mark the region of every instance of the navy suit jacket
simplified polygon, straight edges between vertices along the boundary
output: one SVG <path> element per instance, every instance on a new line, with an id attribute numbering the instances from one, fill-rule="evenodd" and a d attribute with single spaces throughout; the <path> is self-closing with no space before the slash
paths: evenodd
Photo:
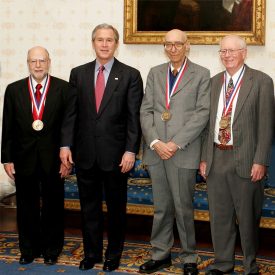
<path id="1" fill-rule="evenodd" d="M 94 78 L 95 61 L 83 65 L 72 69 L 70 77 L 69 102 L 68 108 L 62 129 L 62 146 L 73 146 L 74 158 L 76 166 L 84 169 L 88 169 L 92 167 L 96 161 L 100 168 L 105 171 L 113 171 L 119 168 L 122 156 L 126 151 L 137 153 L 139 148 L 140 142 L 141 131 L 140 127 L 139 114 L 143 93 L 143 85 L 141 76 L 139 71 L 122 63 L 115 59 L 107 81 L 103 97 L 98 113 L 96 112 Z"/>

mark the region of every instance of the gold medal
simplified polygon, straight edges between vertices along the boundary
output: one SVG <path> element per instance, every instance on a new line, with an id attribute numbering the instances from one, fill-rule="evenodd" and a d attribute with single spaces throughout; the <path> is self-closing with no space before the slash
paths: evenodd
<path id="1" fill-rule="evenodd" d="M 171 114 L 169 110 L 164 110 L 166 111 L 163 111 L 161 115 L 161 119 L 164 121 L 169 121 L 170 120 L 172 115 Z"/>
<path id="2" fill-rule="evenodd" d="M 38 120 L 33 121 L 32 126 L 32 128 L 36 131 L 41 131 L 43 129 L 44 125 L 42 121 L 38 119 Z"/>
<path id="3" fill-rule="evenodd" d="M 219 123 L 220 129 L 226 129 L 229 125 L 229 120 L 230 120 L 229 116 L 222 116 L 220 121 Z"/>

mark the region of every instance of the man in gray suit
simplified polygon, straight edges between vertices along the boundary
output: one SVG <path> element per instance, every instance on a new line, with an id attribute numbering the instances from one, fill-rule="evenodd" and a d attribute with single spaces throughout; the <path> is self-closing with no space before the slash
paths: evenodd
<path id="1" fill-rule="evenodd" d="M 213 77 L 211 83 L 211 107 L 209 125 L 204 144 L 200 167 L 201 174 L 207 179 L 208 193 L 212 239 L 215 253 L 215 261 L 206 274 L 224 274 L 232 272 L 234 268 L 234 250 L 237 231 L 236 224 L 236 219 L 239 227 L 242 248 L 244 256 L 243 264 L 245 274 L 259 274 L 256 262 L 256 255 L 258 243 L 257 234 L 260 220 L 264 194 L 264 185 L 263 180 L 269 163 L 274 125 L 274 92 L 273 81 L 268 75 L 250 68 L 244 64 L 247 53 L 246 42 L 237 35 L 230 35 L 223 38 L 220 44 L 220 58 L 226 70 Z"/>
<path id="2" fill-rule="evenodd" d="M 193 198 L 196 173 L 200 163 L 201 134 L 207 123 L 209 117 L 210 91 L 210 75 L 209 70 L 191 62 L 186 56 L 190 46 L 185 33 L 179 30 L 175 29 L 168 32 L 165 37 L 164 48 L 170 62 L 152 68 L 149 73 L 141 110 L 141 125 L 145 141 L 144 156 L 144 161 L 148 168 L 152 182 L 155 212 L 151 237 L 152 251 L 152 259 L 140 266 L 140 273 L 150 273 L 171 265 L 170 251 L 173 245 L 173 226 L 175 217 L 182 248 L 179 256 L 183 265 L 184 274 L 198 274 L 193 212 Z"/>

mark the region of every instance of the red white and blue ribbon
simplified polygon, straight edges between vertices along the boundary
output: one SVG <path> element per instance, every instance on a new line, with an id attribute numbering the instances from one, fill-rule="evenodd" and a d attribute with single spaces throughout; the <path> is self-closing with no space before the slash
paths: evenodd
<path id="1" fill-rule="evenodd" d="M 45 104 L 46 97 L 49 90 L 50 82 L 50 75 L 47 75 L 47 76 L 44 87 L 43 86 L 42 96 L 40 102 L 38 102 L 36 101 L 35 92 L 36 90 L 32 82 L 31 76 L 29 76 L 28 83 L 28 87 L 31 100 L 33 109 L 33 119 L 36 120 L 42 120 Z"/>
<path id="2" fill-rule="evenodd" d="M 170 100 L 172 96 L 175 92 L 182 78 L 187 67 L 187 58 L 185 58 L 185 60 L 179 71 L 174 83 L 172 87 L 170 87 L 170 75 L 171 65 L 169 65 L 167 70 L 166 87 L 166 109 L 169 110 L 170 106 Z"/>
<path id="3" fill-rule="evenodd" d="M 225 116 L 232 110 L 232 106 L 234 99 L 239 91 L 242 84 L 242 79 L 244 74 L 245 68 L 245 66 L 244 65 L 239 75 L 237 80 L 236 85 L 234 85 L 233 91 L 227 103 L 226 98 L 226 93 L 227 89 L 226 85 L 227 81 L 226 71 L 224 74 L 223 94 L 224 104 L 223 112 L 223 116 Z"/>

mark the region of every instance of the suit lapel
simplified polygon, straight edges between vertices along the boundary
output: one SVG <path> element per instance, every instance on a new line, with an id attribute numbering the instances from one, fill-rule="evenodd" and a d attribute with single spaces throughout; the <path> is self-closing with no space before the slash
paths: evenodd
<path id="1" fill-rule="evenodd" d="M 50 84 L 48 92 L 46 96 L 45 106 L 44 108 L 44 112 L 42 117 L 42 121 L 47 122 L 45 121 L 49 121 L 50 117 L 54 112 L 56 105 L 57 102 L 56 97 L 57 96 L 56 91 L 56 83 L 53 77 L 51 77 L 50 80 Z M 45 90 L 44 92 L 46 92 Z"/>
<path id="2" fill-rule="evenodd" d="M 172 96 L 173 96 L 179 92 L 184 89 L 184 87 L 188 84 L 191 79 L 193 79 L 192 75 L 194 72 L 193 67 L 191 62 L 187 59 L 187 63 L 186 66 L 187 66 L 185 70 L 184 74 L 181 80 L 178 85 L 178 86 L 176 90 Z"/>
<path id="3" fill-rule="evenodd" d="M 87 65 L 83 81 L 83 88 L 82 92 L 87 94 L 83 97 L 87 99 L 87 103 L 90 107 L 93 116 L 96 116 L 97 114 L 96 110 L 95 95 L 95 66 L 96 62 L 94 61 Z"/>
<path id="4" fill-rule="evenodd" d="M 163 108 L 166 108 L 166 86 L 167 72 L 169 64 L 170 63 L 166 63 L 162 65 L 161 65 L 160 69 L 156 72 L 157 76 L 156 74 L 157 81 L 156 79 L 157 84 L 156 85 L 156 96 L 160 98 L 159 99 L 161 102 L 163 106 Z"/>
<path id="5" fill-rule="evenodd" d="M 28 79 L 30 78 L 25 78 L 22 84 L 22 88 L 21 92 L 18 96 L 19 101 L 21 101 L 19 104 L 20 108 L 24 109 L 23 110 L 23 114 L 26 118 L 26 122 L 31 125 L 31 124 L 33 121 L 32 111 L 32 107 L 30 95 L 28 85 Z"/>
<path id="6" fill-rule="evenodd" d="M 246 65 L 245 72 L 243 78 L 241 87 L 240 88 L 238 97 L 235 111 L 234 115 L 234 119 L 233 123 L 237 118 L 240 112 L 245 101 L 251 90 L 252 86 L 252 74 L 250 69 Z"/>
<path id="7" fill-rule="evenodd" d="M 111 99 L 113 92 L 116 88 L 121 80 L 121 79 L 123 76 L 121 72 L 121 68 L 118 61 L 115 58 L 115 60 L 109 75 L 104 92 L 104 93 L 101 104 L 100 105 L 99 111 L 97 115 L 100 116 L 108 104 Z"/>
<path id="8" fill-rule="evenodd" d="M 212 115 L 210 118 L 212 124 L 215 128 L 217 109 L 218 111 L 218 105 L 221 91 L 224 80 L 223 75 L 224 77 L 224 72 L 223 72 L 219 74 L 215 80 L 212 79 L 211 99 L 211 111 Z"/>
<path id="9" fill-rule="evenodd" d="M 160 85 L 158 86 L 163 87 L 165 88 L 163 89 L 161 89 L 166 99 L 166 89 L 167 73 L 169 65 L 169 63 L 168 63 L 163 66 L 162 67 L 160 71 L 160 79 L 159 77 Z"/>

